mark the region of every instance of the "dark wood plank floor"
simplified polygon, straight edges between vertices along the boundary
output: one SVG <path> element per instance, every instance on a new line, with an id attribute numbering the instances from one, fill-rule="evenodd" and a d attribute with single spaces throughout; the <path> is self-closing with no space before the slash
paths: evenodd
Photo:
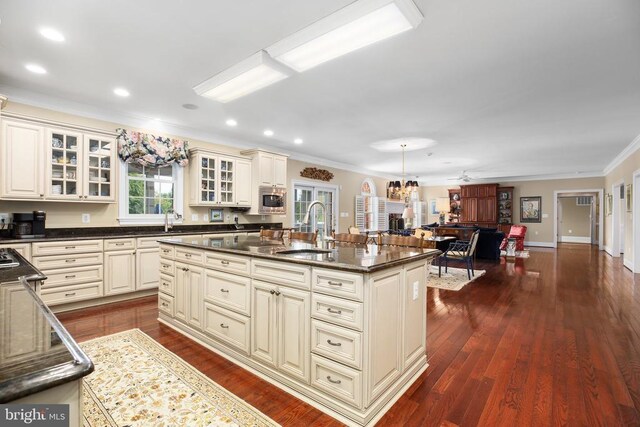
<path id="1" fill-rule="evenodd" d="M 480 263 L 488 273 L 458 292 L 428 289 L 428 344 L 429 368 L 381 420 L 379 425 L 436 426 L 460 426 L 640 425 L 640 278 L 622 267 L 621 261 L 584 245 L 562 245 L 558 250 L 532 249 L 530 258 L 511 263 Z M 340 425 L 333 419 L 158 323 L 155 297 L 58 315 L 73 336 L 79 341 L 138 327 L 218 383 L 283 425 L 327 426 Z"/>

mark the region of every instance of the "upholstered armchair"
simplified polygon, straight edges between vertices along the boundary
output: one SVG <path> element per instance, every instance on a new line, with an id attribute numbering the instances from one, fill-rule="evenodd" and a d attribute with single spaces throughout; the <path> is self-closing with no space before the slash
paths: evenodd
<path id="1" fill-rule="evenodd" d="M 507 244 L 507 239 L 512 238 L 516 238 L 516 251 L 524 251 L 524 243 L 527 227 L 522 225 L 512 225 L 510 229 L 509 233 L 506 238 L 502 242 L 500 249 L 505 251 Z"/>

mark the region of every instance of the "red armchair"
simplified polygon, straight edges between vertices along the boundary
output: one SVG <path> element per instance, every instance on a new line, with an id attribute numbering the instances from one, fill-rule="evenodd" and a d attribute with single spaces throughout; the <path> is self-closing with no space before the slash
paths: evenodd
<path id="1" fill-rule="evenodd" d="M 508 234 L 506 238 L 502 242 L 500 248 L 501 250 L 505 250 L 507 245 L 507 238 L 516 238 L 516 250 L 520 251 L 524 250 L 524 241 L 527 229 L 527 227 L 522 225 L 512 225 Z"/>

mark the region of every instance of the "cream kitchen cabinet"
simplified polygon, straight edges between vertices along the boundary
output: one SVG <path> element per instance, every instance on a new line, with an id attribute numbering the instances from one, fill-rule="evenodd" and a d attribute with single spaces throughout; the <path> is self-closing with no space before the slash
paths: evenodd
<path id="1" fill-rule="evenodd" d="M 136 257 L 135 250 L 124 250 L 122 251 L 109 251 L 104 253 L 104 264 L 105 268 L 104 295 L 114 295 L 136 291 Z"/>
<path id="2" fill-rule="evenodd" d="M 189 205 L 206 206 L 249 206 L 250 200 L 247 194 L 251 191 L 249 185 L 251 178 L 250 164 L 248 160 L 196 149 L 191 150 L 190 191 Z"/>
<path id="3" fill-rule="evenodd" d="M 195 328 L 201 331 L 203 324 L 203 313 L 204 309 L 203 294 L 204 271 L 203 268 L 195 265 L 179 262 L 175 262 L 175 278 L 174 301 L 174 313 L 175 317 Z"/>
<path id="4" fill-rule="evenodd" d="M 136 250 L 136 290 L 151 289 L 158 288 L 160 279 L 159 266 L 160 257 L 158 248 L 142 248 Z"/>
<path id="5" fill-rule="evenodd" d="M 310 293 L 308 292 L 257 280 L 252 280 L 251 350 L 252 357 L 267 365 L 275 368 L 286 375 L 305 383 L 309 383 L 310 365 Z"/>
<path id="6" fill-rule="evenodd" d="M 31 243 L 13 243 L 11 244 L 6 244 L 0 245 L 0 249 L 10 248 L 13 249 L 29 262 L 31 261 Z"/>
<path id="7" fill-rule="evenodd" d="M 0 177 L 1 181 L 0 190 L 0 197 L 4 199 L 20 199 L 43 200 L 45 195 L 44 176 L 45 172 L 44 159 L 46 152 L 43 147 L 45 131 L 44 127 L 22 121 L 2 119 L 2 133 L 0 141 L 0 158 L 1 166 Z"/>
<path id="8" fill-rule="evenodd" d="M 287 156 L 262 150 L 248 150 L 240 152 L 243 155 L 251 157 L 251 186 L 250 190 L 251 194 L 251 208 L 248 213 L 251 214 L 260 214 L 259 197 L 259 188 L 264 186 L 287 188 Z"/>

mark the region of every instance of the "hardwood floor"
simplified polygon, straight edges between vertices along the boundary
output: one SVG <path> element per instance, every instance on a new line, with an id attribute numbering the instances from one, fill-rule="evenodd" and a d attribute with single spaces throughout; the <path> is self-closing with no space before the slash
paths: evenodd
<path id="1" fill-rule="evenodd" d="M 477 268 L 487 269 L 487 273 L 458 292 L 428 289 L 428 346 L 429 368 L 377 425 L 437 426 L 556 425 L 640 425 L 640 278 L 622 267 L 622 262 L 588 246 L 564 244 L 558 250 L 532 249 L 530 259 L 518 259 L 516 263 L 478 263 Z M 340 424 L 328 416 L 240 368 L 157 322 L 157 299 L 149 298 L 62 314 L 58 316 L 70 333 L 80 341 L 137 327 L 221 385 L 283 425 L 332 426 Z"/>

